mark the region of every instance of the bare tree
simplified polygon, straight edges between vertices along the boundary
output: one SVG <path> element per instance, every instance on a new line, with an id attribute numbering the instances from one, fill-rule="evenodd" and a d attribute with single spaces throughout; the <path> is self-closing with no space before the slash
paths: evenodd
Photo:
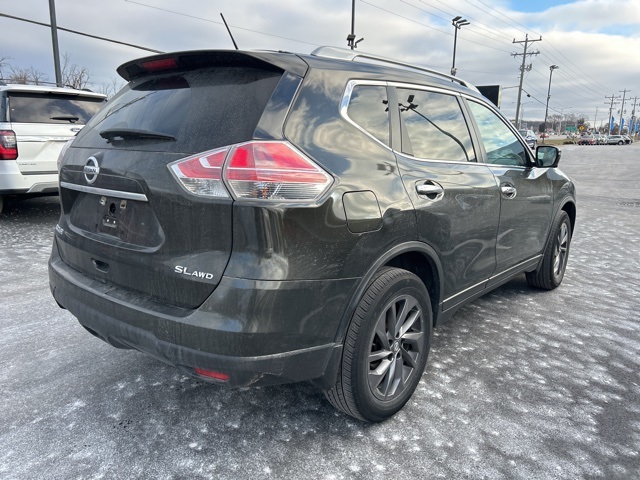
<path id="1" fill-rule="evenodd" d="M 112 77 L 111 82 L 107 84 L 102 84 L 98 87 L 97 91 L 107 96 L 107 98 L 110 98 L 118 92 L 126 83 L 120 78 Z"/>
<path id="2" fill-rule="evenodd" d="M 86 67 L 82 67 L 76 64 L 72 64 L 68 54 L 64 53 L 62 57 L 63 61 L 62 66 L 62 85 L 78 89 L 85 89 L 91 84 L 89 82 L 91 75 Z"/>
<path id="3" fill-rule="evenodd" d="M 4 80 L 5 78 L 4 73 L 4 69 L 9 66 L 8 62 L 9 58 L 7 57 L 0 57 L 0 80 Z"/>
<path id="4" fill-rule="evenodd" d="M 47 75 L 33 67 L 23 68 L 13 66 L 9 64 L 10 72 L 8 76 L 8 80 L 10 83 L 23 84 L 29 84 L 40 85 L 49 83 Z"/>

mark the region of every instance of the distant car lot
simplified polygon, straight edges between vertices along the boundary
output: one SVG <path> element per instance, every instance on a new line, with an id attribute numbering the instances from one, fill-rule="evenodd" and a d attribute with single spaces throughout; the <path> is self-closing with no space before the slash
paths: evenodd
<path id="1" fill-rule="evenodd" d="M 4 389 L 0 401 L 0 475 L 3 479 L 131 477 L 180 478 L 387 478 L 393 476 L 460 478 L 638 478 L 640 474 L 637 411 L 640 380 L 640 334 L 638 325 L 640 270 L 640 196 L 638 192 L 640 149 L 636 143 L 624 148 L 563 146 L 561 168 L 576 181 L 580 211 L 564 285 L 552 292 L 531 291 L 522 277 L 463 308 L 447 323 L 436 329 L 428 366 L 412 400 L 399 415 L 381 425 L 365 425 L 335 412 L 316 388 L 304 384 L 252 389 L 220 389 L 191 379 L 143 355 L 118 351 L 89 336 L 67 312 L 58 309 L 49 293 L 46 265 L 58 213 L 55 197 L 9 202 L 0 218 L 0 273 L 3 289 L 0 305 L 0 383 Z M 606 160 L 607 176 L 598 173 Z"/>

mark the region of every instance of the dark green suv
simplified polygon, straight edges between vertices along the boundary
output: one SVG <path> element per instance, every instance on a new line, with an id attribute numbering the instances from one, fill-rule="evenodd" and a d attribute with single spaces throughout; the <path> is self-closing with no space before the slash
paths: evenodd
<path id="1" fill-rule="evenodd" d="M 324 390 L 332 405 L 359 419 L 378 422 L 396 413 L 409 400 L 425 369 L 433 326 L 451 316 L 458 307 L 523 273 L 535 288 L 554 289 L 563 280 L 576 213 L 573 183 L 557 168 L 561 153 L 553 146 L 540 146 L 533 153 L 513 126 L 472 86 L 452 76 L 342 49 L 322 48 L 307 56 L 281 52 L 205 51 L 165 54 L 129 62 L 117 70 L 129 83 L 80 132 L 62 159 L 60 177 L 61 217 L 57 226 L 49 269 L 52 294 L 92 334 L 117 347 L 141 350 L 202 380 L 233 387 L 310 380 Z"/>

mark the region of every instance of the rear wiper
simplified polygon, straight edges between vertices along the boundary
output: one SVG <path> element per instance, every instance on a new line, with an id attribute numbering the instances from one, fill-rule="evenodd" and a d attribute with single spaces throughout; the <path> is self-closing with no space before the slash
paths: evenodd
<path id="1" fill-rule="evenodd" d="M 174 136 L 158 132 L 137 129 L 117 128 L 104 129 L 99 133 L 101 137 L 106 139 L 109 141 L 131 139 L 148 139 L 172 141 L 177 140 Z"/>
<path id="2" fill-rule="evenodd" d="M 67 120 L 71 123 L 74 123 L 78 121 L 79 119 L 79 117 L 70 115 L 62 115 L 60 116 L 54 116 L 49 118 L 52 120 Z"/>

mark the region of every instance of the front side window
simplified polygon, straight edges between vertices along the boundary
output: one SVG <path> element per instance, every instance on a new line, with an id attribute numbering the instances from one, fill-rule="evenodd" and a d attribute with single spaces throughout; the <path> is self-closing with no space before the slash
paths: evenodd
<path id="1" fill-rule="evenodd" d="M 402 123 L 402 127 L 405 131 L 403 137 L 403 152 L 420 158 L 449 161 L 475 161 L 475 156 L 468 128 L 457 99 L 453 96 L 435 92 L 398 88 L 397 92 Z"/>
<path id="2" fill-rule="evenodd" d="M 487 163 L 500 165 L 521 166 L 528 166 L 526 148 L 524 145 L 498 115 L 488 108 L 476 102 L 470 101 L 469 106 L 478 127 L 481 139 L 485 148 L 487 159 Z"/>
<path id="3" fill-rule="evenodd" d="M 389 119 L 386 86 L 360 85 L 355 86 L 351 95 L 347 112 L 347 116 L 359 126 L 387 146 L 390 144 L 389 139 Z"/>

